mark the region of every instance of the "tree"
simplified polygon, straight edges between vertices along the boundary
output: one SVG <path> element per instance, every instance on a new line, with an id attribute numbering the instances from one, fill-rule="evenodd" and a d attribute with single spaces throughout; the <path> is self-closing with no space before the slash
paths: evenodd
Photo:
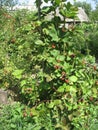
<path id="1" fill-rule="evenodd" d="M 91 4 L 90 4 L 86 2 L 76 2 L 73 4 L 77 7 L 82 7 L 85 11 L 88 16 L 89 18 L 92 10 Z"/>
<path id="2" fill-rule="evenodd" d="M 11 7 L 11 8 L 17 4 L 18 4 L 18 0 L 0 0 L 0 7 L 5 6 Z"/>
<path id="3" fill-rule="evenodd" d="M 95 10 L 92 11 L 91 15 L 91 19 L 94 21 L 98 21 L 98 4 L 97 2 Z"/>
<path id="4" fill-rule="evenodd" d="M 41 11 L 41 7 L 42 1 L 41 0 L 37 0 L 35 1 L 36 5 L 36 6 L 38 10 L 38 19 L 40 20 Z"/>
<path id="5" fill-rule="evenodd" d="M 92 0 L 97 3 L 98 1 L 98 0 Z"/>

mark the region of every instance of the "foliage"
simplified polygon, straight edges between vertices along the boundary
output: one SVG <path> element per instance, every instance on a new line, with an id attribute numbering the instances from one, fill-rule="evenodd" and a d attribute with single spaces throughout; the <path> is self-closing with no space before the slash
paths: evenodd
<path id="1" fill-rule="evenodd" d="M 88 54 L 90 54 L 96 57 L 97 60 L 98 58 L 98 52 L 97 47 L 98 49 L 98 42 L 97 44 L 98 38 L 98 33 L 97 29 L 98 31 L 98 27 L 97 23 L 92 23 L 88 24 L 82 24 L 82 28 L 84 31 L 84 35 L 86 36 L 84 41 L 85 41 L 84 47 L 82 43 L 82 45 L 81 48 L 82 46 L 82 50 L 88 49 L 86 50 L 88 50 Z"/>
<path id="2" fill-rule="evenodd" d="M 27 110 L 25 110 L 26 108 L 25 106 L 20 104 L 21 103 L 13 103 L 15 104 L 5 106 L 4 105 L 0 111 L 0 130 L 5 130 L 3 129 L 12 130 L 31 130 L 35 127 L 34 120 L 32 118 L 31 112 L 28 111 L 28 113 L 24 112 Z"/>
<path id="3" fill-rule="evenodd" d="M 89 121 L 92 117 L 93 112 L 92 109 L 95 111 L 94 106 L 98 104 L 97 93 L 98 95 L 98 68 L 96 63 L 95 65 L 95 58 L 89 55 L 85 55 L 80 52 L 81 48 L 77 47 L 79 43 L 80 44 L 86 42 L 84 35 L 85 34 L 83 29 L 81 26 L 73 24 L 66 28 L 66 18 L 76 18 L 77 8 L 70 4 L 70 2 L 66 3 L 66 4 L 61 1 L 56 0 L 54 1 L 51 0 L 52 5 L 45 7 L 41 8 L 40 17 L 40 21 L 36 13 L 32 13 L 28 12 L 22 13 L 17 12 L 14 14 L 10 13 L 2 14 L 2 20 L 6 19 L 6 24 L 2 24 L 0 32 L 0 87 L 13 90 L 17 95 L 20 101 L 30 107 L 26 109 L 26 117 L 24 120 L 21 112 L 23 109 L 21 105 L 15 108 L 15 113 L 20 106 L 20 111 L 18 115 L 19 119 L 16 125 L 20 127 L 19 129 L 25 129 L 26 124 L 29 127 L 26 123 L 30 121 L 30 127 L 35 127 L 32 129 L 39 130 L 53 130 L 57 129 L 72 130 L 89 129 L 90 125 Z M 15 114 L 11 114 L 10 120 L 13 126 L 13 119 L 16 123 L 16 118 L 14 119 Z M 53 14 L 51 20 L 45 18 L 45 16 L 52 12 Z M 32 118 L 27 116 L 28 111 L 32 113 Z M 55 15 L 58 8 L 59 13 L 61 17 Z M 21 121 L 24 122 L 22 126 L 19 125 Z M 11 126 L 8 126 L 10 130 Z M 6 15 L 9 16 L 11 17 L 6 17 Z M 62 21 L 61 16 L 63 19 Z"/>
<path id="4" fill-rule="evenodd" d="M 97 50 L 98 46 L 98 41 L 97 43 L 98 39 L 98 30 L 97 32 L 98 28 L 98 25 L 97 24 L 93 25 L 95 26 L 93 30 L 89 35 L 89 42 L 88 43 L 90 51 L 91 49 L 91 54 L 95 56 L 97 59 L 98 57 L 98 48 Z"/>
<path id="5" fill-rule="evenodd" d="M 14 103 L 10 105 L 8 105 L 0 106 L 0 130 L 6 129 L 7 128 L 9 130 L 30 130 L 34 129 L 35 130 L 39 130 L 43 129 L 48 130 L 67 129 L 65 130 L 72 129 L 80 129 L 84 122 L 85 124 L 85 130 L 86 128 L 89 129 L 96 130 L 96 129 L 98 126 L 98 106 L 97 106 L 90 105 L 90 107 L 84 106 L 82 106 L 82 110 L 83 108 L 85 113 L 86 112 L 87 115 L 89 111 L 89 117 L 88 115 L 84 118 L 83 119 L 84 114 L 83 116 L 84 113 L 81 113 L 80 116 L 79 114 L 77 119 L 76 114 L 78 113 L 74 112 L 72 116 L 71 113 L 68 117 L 68 118 L 69 119 L 65 118 L 66 113 L 65 115 L 63 112 L 60 120 L 59 113 L 60 109 L 60 104 L 61 102 L 57 100 L 54 101 L 55 105 L 59 104 L 58 105 L 58 107 L 54 106 L 54 107 L 50 112 L 49 107 L 50 109 L 53 105 L 52 103 L 48 104 L 48 109 L 45 104 L 41 104 L 36 107 L 30 108 L 24 105 L 19 103 L 19 102 Z M 69 122 L 73 122 L 71 123 L 76 125 L 76 127 L 74 128 L 69 128 L 69 126 L 68 124 L 65 128 L 66 120 Z M 81 118 L 82 115 L 82 120 L 80 120 Z M 77 111 L 79 112 L 79 111 L 81 112 L 81 110 Z M 79 128 L 79 124 L 81 125 Z M 82 103 L 80 106 L 83 105 Z M 73 118 L 74 115 L 74 120 Z M 60 122 L 61 119 L 61 124 Z"/>
<path id="6" fill-rule="evenodd" d="M 98 4 L 97 2 L 96 7 L 92 12 L 91 15 L 91 19 L 95 22 L 97 22 L 98 20 Z"/>

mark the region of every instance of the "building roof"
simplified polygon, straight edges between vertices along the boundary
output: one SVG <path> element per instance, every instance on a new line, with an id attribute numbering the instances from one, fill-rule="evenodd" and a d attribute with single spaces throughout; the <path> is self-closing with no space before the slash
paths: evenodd
<path id="1" fill-rule="evenodd" d="M 82 7 L 78 7 L 77 15 L 77 19 L 72 19 L 66 18 L 66 22 L 89 22 L 89 19 L 87 15 Z M 12 10 L 16 10 L 21 9 L 19 10 L 23 9 L 26 9 L 32 11 L 36 10 L 36 7 L 31 5 L 17 5 L 13 7 Z M 63 22 L 64 18 L 59 12 L 59 9 L 57 9 L 56 12 L 56 16 L 59 16 Z M 45 19 L 51 20 L 53 17 L 53 12 L 52 12 L 46 16 Z"/>
<path id="2" fill-rule="evenodd" d="M 70 23 L 71 22 L 89 22 L 89 19 L 83 8 L 79 7 L 77 13 L 77 18 L 75 19 L 66 18 L 66 22 Z M 56 11 L 56 16 L 59 16 L 63 22 L 64 18 L 65 17 L 61 16 L 61 14 L 59 12 L 58 8 Z M 53 17 L 53 12 L 49 14 L 46 16 L 46 19 L 51 20 Z"/>
<path id="3" fill-rule="evenodd" d="M 87 15 L 82 7 L 79 7 L 78 10 L 77 16 L 81 22 L 88 22 L 89 20 L 88 16 Z"/>

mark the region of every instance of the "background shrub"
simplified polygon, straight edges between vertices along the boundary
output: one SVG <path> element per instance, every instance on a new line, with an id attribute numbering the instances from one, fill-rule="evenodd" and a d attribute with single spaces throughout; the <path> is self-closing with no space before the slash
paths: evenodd
<path id="1" fill-rule="evenodd" d="M 94 55 L 98 60 L 98 30 L 97 32 L 98 28 L 98 25 L 95 24 L 94 30 L 89 34 L 89 43 L 88 43 L 91 55 Z"/>

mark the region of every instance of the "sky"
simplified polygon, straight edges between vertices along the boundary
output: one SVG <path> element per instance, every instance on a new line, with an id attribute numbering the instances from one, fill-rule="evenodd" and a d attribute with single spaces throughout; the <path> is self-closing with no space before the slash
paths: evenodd
<path id="1" fill-rule="evenodd" d="M 81 1 L 79 2 L 86 1 L 88 3 L 90 3 L 93 9 L 95 8 L 95 4 L 93 0 L 75 0 L 77 1 Z M 35 0 L 28 0 L 27 6 L 28 5 L 34 5 Z M 19 0 L 21 4 L 22 3 L 23 3 L 27 0 Z M 66 0 L 69 1 L 73 4 L 74 0 Z"/>

